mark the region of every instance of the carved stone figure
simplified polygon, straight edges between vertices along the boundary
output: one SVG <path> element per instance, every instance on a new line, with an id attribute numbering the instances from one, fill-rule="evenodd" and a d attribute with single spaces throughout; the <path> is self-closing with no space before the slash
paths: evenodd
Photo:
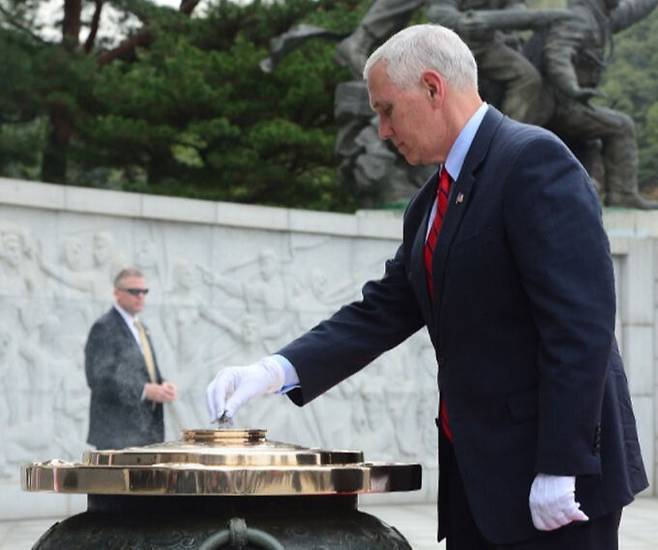
<path id="1" fill-rule="evenodd" d="M 373 450 L 372 452 L 383 459 L 394 460 L 397 455 L 395 429 L 384 391 L 385 387 L 384 381 L 380 380 L 369 379 L 368 383 L 363 383 L 359 389 L 359 394 L 363 408 L 365 425 L 357 425 L 356 440 L 367 440 L 369 445 Z"/>
<path id="2" fill-rule="evenodd" d="M 337 47 L 337 60 L 342 64 L 348 67 L 355 79 L 360 80 L 367 57 L 374 47 L 405 26 L 409 21 L 414 11 L 424 4 L 424 0 L 375 0 L 352 34 L 339 43 Z"/>
<path id="3" fill-rule="evenodd" d="M 0 226 L 0 293 L 7 295 L 18 296 L 22 295 L 26 292 L 32 293 L 39 284 L 38 277 L 35 266 L 35 255 L 34 244 L 31 240 L 27 231 L 15 224 L 3 222 Z"/>
<path id="4" fill-rule="evenodd" d="M 540 31 L 554 22 L 570 17 L 568 10 L 550 10 L 528 9 L 521 0 L 506 0 L 502 2 L 495 0 L 433 0 L 428 7 L 428 19 L 453 29 L 465 40 L 475 57 L 480 78 L 485 81 L 497 85 L 500 89 L 498 106 L 505 114 L 519 121 L 541 125 L 547 121 L 551 114 L 550 105 L 546 105 L 542 94 L 543 80 L 536 67 L 516 48 L 517 42 L 511 31 L 531 30 Z"/>
<path id="5" fill-rule="evenodd" d="M 389 245 L 368 241 L 346 244 L 341 236 L 296 233 L 264 239 L 259 232 L 241 234 L 240 250 L 253 250 L 247 254 L 231 254 L 229 245 L 216 254 L 209 243 L 224 243 L 235 233 L 221 228 L 212 234 L 194 224 L 182 237 L 177 226 L 168 237 L 168 223 L 101 219 L 98 226 L 93 216 L 24 216 L 0 204 L 0 372 L 5 383 L 0 392 L 0 423 L 6 427 L 0 447 L 0 489 L 16 482 L 19 464 L 43 457 L 77 459 L 86 447 L 90 393 L 85 381 L 82 350 L 95 309 L 107 303 L 99 298 L 110 270 L 122 258 L 132 259 L 163 283 L 160 303 L 146 312 L 146 319 L 159 345 L 158 358 L 179 387 L 179 399 L 166 410 L 168 437 L 178 437 L 182 428 L 209 426 L 200 385 L 208 381 L 219 365 L 254 360 L 277 349 L 281 341 L 312 326 L 339 304 L 359 297 L 363 279 L 380 274 L 382 259 Z M 403 424 L 394 427 L 381 387 L 367 405 L 357 376 L 302 412 L 279 395 L 249 409 L 237 420 L 244 426 L 267 427 L 272 438 L 328 447 L 362 449 L 378 459 L 409 457 L 415 442 L 405 438 L 412 432 Z M 410 377 L 409 371 L 400 372 L 401 365 L 415 364 L 417 352 L 412 349 L 403 361 L 393 355 L 380 358 L 378 371 L 397 386 Z M 389 436 L 382 450 L 377 449 L 369 424 L 383 422 Z M 403 407 L 404 421 L 412 423 L 417 416 L 416 400 L 406 399 Z M 435 397 L 434 378 L 428 375 L 424 389 Z M 432 426 L 432 405 L 428 406 L 426 424 Z M 151 281 L 149 299 L 161 284 Z M 423 467 L 430 467 L 435 458 L 430 455 Z M 213 271 L 203 262 L 212 257 Z M 191 251 L 191 241 L 199 246 Z"/>
<path id="6" fill-rule="evenodd" d="M 550 115 L 541 106 L 541 76 L 535 67 L 517 50 L 508 45 L 507 38 L 501 31 L 524 30 L 540 30 L 552 22 L 570 16 L 566 10 L 528 10 L 520 0 L 509 0 L 502 2 L 495 0 L 436 0 L 429 3 L 428 14 L 429 19 L 453 29 L 463 37 L 473 52 L 482 76 L 499 84 L 503 88 L 502 111 L 520 121 L 542 124 Z M 380 42 L 406 25 L 414 11 L 425 2 L 417 0 L 376 0 L 353 33 L 337 46 L 338 59 L 343 61 L 351 70 L 355 78 L 359 79 L 368 54 Z"/>
<path id="7" fill-rule="evenodd" d="M 62 254 L 62 265 L 56 265 L 41 259 L 41 269 L 49 276 L 65 286 L 68 290 L 61 292 L 65 297 L 78 298 L 84 295 L 88 295 L 100 301 L 112 291 L 112 275 L 120 264 L 118 254 L 114 251 L 112 235 L 104 231 L 95 234 L 92 239 L 91 263 L 94 267 L 87 267 L 84 256 L 85 252 L 85 247 L 82 239 L 77 236 L 70 236 L 64 242 Z"/>
<path id="8" fill-rule="evenodd" d="M 336 151 L 340 159 L 339 174 L 342 179 L 352 180 L 358 189 L 367 192 L 372 188 L 384 189 L 387 202 L 394 202 L 408 197 L 410 189 L 421 186 L 434 169 L 426 167 L 411 168 L 389 144 L 378 139 L 376 122 L 372 116 L 361 74 L 367 55 L 379 43 L 405 26 L 413 13 L 424 2 L 416 0 L 376 0 L 353 33 L 337 46 L 337 58 L 349 67 L 357 81 L 339 85 L 336 91 L 335 116 L 338 127 Z M 482 78 L 499 86 L 500 109 L 514 119 L 541 125 L 549 119 L 552 110 L 550 105 L 544 105 L 545 98 L 542 93 L 542 78 L 538 71 L 522 53 L 508 44 L 509 36 L 501 31 L 542 29 L 552 22 L 570 16 L 566 10 L 526 10 L 524 4 L 516 0 L 501 3 L 495 0 L 435 0 L 429 4 L 428 17 L 432 20 L 454 29 L 464 38 L 473 52 Z"/>
<path id="9" fill-rule="evenodd" d="M 214 366 L 211 359 L 209 347 L 213 339 L 204 320 L 223 328 L 226 322 L 220 314 L 207 307 L 207 297 L 202 293 L 203 289 L 194 263 L 178 258 L 174 263 L 173 272 L 173 288 L 167 292 L 165 305 L 161 309 L 161 321 L 171 349 L 170 358 L 173 362 L 172 368 L 179 386 L 178 399 L 175 408 L 177 429 L 181 429 L 205 424 L 206 411 L 203 402 L 199 400 L 196 385 L 199 377 L 210 377 Z"/>
<path id="10" fill-rule="evenodd" d="M 3 379 L 0 408 L 0 420 L 4 426 L 18 422 L 21 415 L 20 407 L 21 397 L 20 393 L 23 383 L 18 363 L 19 358 L 18 345 L 14 336 L 7 329 L 0 329 L 0 371 Z"/>
<path id="11" fill-rule="evenodd" d="M 581 159 L 596 181 L 597 167 L 602 166 L 605 173 L 598 183 L 607 205 L 655 209 L 658 205 L 639 194 L 637 176 L 638 155 L 633 122 L 627 115 L 607 108 L 590 106 L 587 100 L 597 94 L 605 62 L 604 53 L 613 33 L 626 28 L 645 16 L 655 8 L 658 0 L 612 0 L 571 0 L 567 9 L 529 9 L 518 0 L 429 0 L 427 14 L 429 19 L 455 30 L 469 45 L 477 60 L 483 97 L 512 118 L 548 127 L 561 136 Z M 338 62 L 348 67 L 356 80 L 339 84 L 336 90 L 334 115 L 337 125 L 336 152 L 339 162 L 338 177 L 354 186 L 358 199 L 364 206 L 405 201 L 429 176 L 429 169 L 408 166 L 394 149 L 377 138 L 377 121 L 373 119 L 361 73 L 366 57 L 377 45 L 407 24 L 414 11 L 425 2 L 417 0 L 375 0 L 357 28 L 337 45 L 336 56 Z M 263 64 L 269 71 L 288 52 L 310 38 L 338 39 L 340 35 L 318 28 L 303 25 L 292 29 L 273 42 L 272 57 Z M 541 31 L 525 44 L 514 31 Z"/>
<path id="12" fill-rule="evenodd" d="M 229 271 L 239 270 L 254 263 L 257 265 L 257 274 L 251 275 L 248 279 L 231 277 L 224 274 L 219 275 L 203 269 L 205 282 L 210 286 L 219 288 L 228 295 L 242 300 L 248 312 L 256 316 L 263 325 L 268 328 L 261 332 L 262 344 L 270 351 L 276 349 L 277 344 L 283 341 L 288 330 L 292 327 L 294 319 L 290 312 L 289 301 L 290 288 L 287 283 L 288 275 L 284 272 L 282 261 L 273 249 L 266 247 L 260 251 L 255 261 L 233 269 Z M 217 325 L 223 325 L 220 320 Z M 232 328 L 224 327 L 230 330 L 236 330 Z"/>
<path id="13" fill-rule="evenodd" d="M 612 109 L 590 105 L 588 100 L 600 94 L 598 90 L 606 63 L 606 52 L 612 41 L 612 34 L 628 27 L 651 12 L 658 4 L 657 0 L 604 0 L 568 0 L 573 17 L 555 24 L 548 30 L 543 49 L 543 63 L 547 81 L 556 94 L 555 112 L 547 125 L 565 139 L 570 145 L 600 152 L 600 160 L 604 169 L 603 180 L 599 184 L 607 205 L 646 209 L 658 208 L 658 202 L 648 200 L 640 195 L 638 188 L 638 150 L 633 120 L 627 115 Z"/>
<path id="14" fill-rule="evenodd" d="M 134 263 L 145 275 L 152 284 L 153 288 L 149 295 L 149 301 L 153 303 L 158 304 L 162 302 L 163 289 L 165 288 L 164 277 L 164 273 L 159 265 L 158 256 L 163 252 L 158 249 L 158 245 L 154 240 L 147 238 L 140 238 L 137 243 L 134 255 Z"/>

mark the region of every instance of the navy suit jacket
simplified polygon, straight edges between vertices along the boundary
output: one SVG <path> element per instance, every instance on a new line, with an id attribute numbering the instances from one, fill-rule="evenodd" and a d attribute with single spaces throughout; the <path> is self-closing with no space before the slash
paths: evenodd
<path id="1" fill-rule="evenodd" d="M 614 336 L 615 296 L 612 260 L 597 197 L 587 173 L 562 142 L 546 130 L 512 121 L 490 106 L 475 137 L 454 187 L 433 260 L 434 302 L 429 300 L 422 254 L 428 219 L 436 191 L 436 175 L 412 199 L 404 215 L 403 241 L 394 258 L 388 261 L 383 279 L 365 284 L 362 300 L 346 306 L 280 351 L 296 368 L 301 386 L 287 395 L 302 406 L 426 325 L 436 351 L 440 396 L 446 402 L 456 456 L 475 521 L 484 537 L 497 544 L 512 543 L 541 535 L 532 525 L 528 503 L 529 489 L 536 473 L 577 476 L 576 497 L 591 519 L 616 510 L 633 500 L 633 495 L 647 486 L 625 374 Z M 439 539 L 444 535 L 441 510 L 446 504 L 439 495 Z"/>
<path id="2" fill-rule="evenodd" d="M 95 322 L 90 331 L 85 348 L 85 367 L 87 382 L 91 390 L 89 432 L 87 441 L 99 449 L 114 449 L 132 446 L 140 446 L 164 441 L 163 404 L 141 399 L 144 384 L 150 381 L 143 354 L 133 335 L 118 311 L 113 307 Z M 148 331 L 147 336 L 151 345 L 159 383 L 163 382 Z"/>

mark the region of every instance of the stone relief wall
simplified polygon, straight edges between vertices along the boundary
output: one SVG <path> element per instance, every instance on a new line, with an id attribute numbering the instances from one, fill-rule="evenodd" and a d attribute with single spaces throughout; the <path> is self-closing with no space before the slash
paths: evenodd
<path id="1" fill-rule="evenodd" d="M 246 364 L 272 352 L 360 294 L 361 286 L 369 278 L 382 276 L 384 263 L 399 243 L 400 219 L 383 213 L 351 216 L 210 203 L 0 180 L 0 427 L 0 493 L 0 518 L 67 515 L 84 508 L 84 499 L 21 492 L 18 484 L 20 463 L 55 458 L 78 460 L 86 447 L 89 393 L 85 382 L 83 348 L 91 323 L 112 305 L 112 277 L 121 267 L 132 264 L 144 271 L 150 291 L 143 317 L 150 329 L 162 373 L 179 386 L 179 400 L 165 407 L 167 439 L 177 439 L 184 428 L 210 427 L 205 407 L 205 388 L 220 366 Z M 301 410 L 283 396 L 272 396 L 246 406 L 237 416 L 237 425 L 268 429 L 270 439 L 317 447 L 363 449 L 367 459 L 419 462 L 424 466 L 422 491 L 384 497 L 408 501 L 433 501 L 436 497 L 436 364 L 429 340 L 424 330 Z M 654 284 L 658 276 L 653 254 L 658 228 L 652 213 L 606 212 L 606 225 L 611 236 L 618 287 L 618 336 L 623 349 L 649 478 L 655 481 L 658 378 L 656 372 Z"/>
<path id="2" fill-rule="evenodd" d="M 145 273 L 150 291 L 143 317 L 151 331 L 157 356 L 163 375 L 179 386 L 179 400 L 165 408 L 167 439 L 176 439 L 183 428 L 210 427 L 205 406 L 205 388 L 220 366 L 246 364 L 273 352 L 347 302 L 359 297 L 362 284 L 369 278 L 381 276 L 385 260 L 396 250 L 395 239 L 366 239 L 297 232 L 285 232 L 121 218 L 0 205 L 0 370 L 3 381 L 0 398 L 0 423 L 3 427 L 3 443 L 0 447 L 0 485 L 17 485 L 20 463 L 55 458 L 76 461 L 87 447 L 89 392 L 85 381 L 83 348 L 91 323 L 112 305 L 112 277 L 122 266 L 135 265 Z M 433 352 L 424 330 L 397 349 L 386 354 L 363 371 L 301 410 L 283 396 L 272 396 L 246 406 L 237 416 L 237 425 L 267 428 L 271 439 L 319 447 L 363 449 L 368 459 L 422 462 L 425 479 L 423 491 L 410 497 L 416 500 L 433 499 L 436 493 L 436 429 L 433 421 L 438 403 Z"/>

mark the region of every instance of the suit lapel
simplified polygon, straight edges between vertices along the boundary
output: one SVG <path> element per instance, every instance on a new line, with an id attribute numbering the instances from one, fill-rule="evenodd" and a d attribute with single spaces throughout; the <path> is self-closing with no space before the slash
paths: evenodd
<path id="1" fill-rule="evenodd" d="M 433 314 L 432 306 L 427 286 L 425 265 L 423 252 L 426 238 L 427 226 L 432 207 L 435 201 L 438 176 L 438 171 L 436 171 L 424 186 L 417 198 L 421 207 L 420 221 L 417 225 L 417 229 L 411 251 L 411 256 L 410 260 L 413 267 L 410 278 L 413 287 L 417 289 L 420 299 L 420 303 L 424 318 L 428 320 L 432 318 Z"/>
<path id="2" fill-rule="evenodd" d="M 116 325 L 121 334 L 124 339 L 129 339 L 138 347 L 137 343 L 134 338 L 132 333 L 126 322 L 122 316 L 116 308 L 112 307 L 111 311 Z"/>
<path id="3" fill-rule="evenodd" d="M 148 371 L 143 353 L 132 332 L 119 312 L 113 307 L 111 309 L 115 323 L 121 333 L 122 337 L 127 343 L 128 346 L 134 346 L 134 351 L 138 354 L 141 359 L 141 364 L 148 379 Z M 161 375 L 158 366 L 157 361 L 150 336 L 150 331 L 145 327 L 146 336 L 150 345 L 157 377 L 159 382 L 161 379 Z"/>
<path id="4" fill-rule="evenodd" d="M 452 189 L 448 207 L 439 236 L 435 253 L 433 259 L 433 281 L 435 293 L 437 320 L 444 288 L 445 275 L 451 247 L 464 216 L 471 203 L 472 196 L 476 187 L 477 179 L 474 173 L 485 159 L 495 132 L 497 128 L 502 121 L 503 115 L 493 107 L 489 107 L 475 136 L 466 156 L 459 176 Z"/>

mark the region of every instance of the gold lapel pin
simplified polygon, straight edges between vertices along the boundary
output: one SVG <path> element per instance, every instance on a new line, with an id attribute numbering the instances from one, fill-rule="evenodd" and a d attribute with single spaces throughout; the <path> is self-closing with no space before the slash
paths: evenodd
<path id="1" fill-rule="evenodd" d="M 464 198 L 464 194 L 461 192 L 457 194 L 456 200 L 456 204 L 460 204 L 463 202 Z"/>

